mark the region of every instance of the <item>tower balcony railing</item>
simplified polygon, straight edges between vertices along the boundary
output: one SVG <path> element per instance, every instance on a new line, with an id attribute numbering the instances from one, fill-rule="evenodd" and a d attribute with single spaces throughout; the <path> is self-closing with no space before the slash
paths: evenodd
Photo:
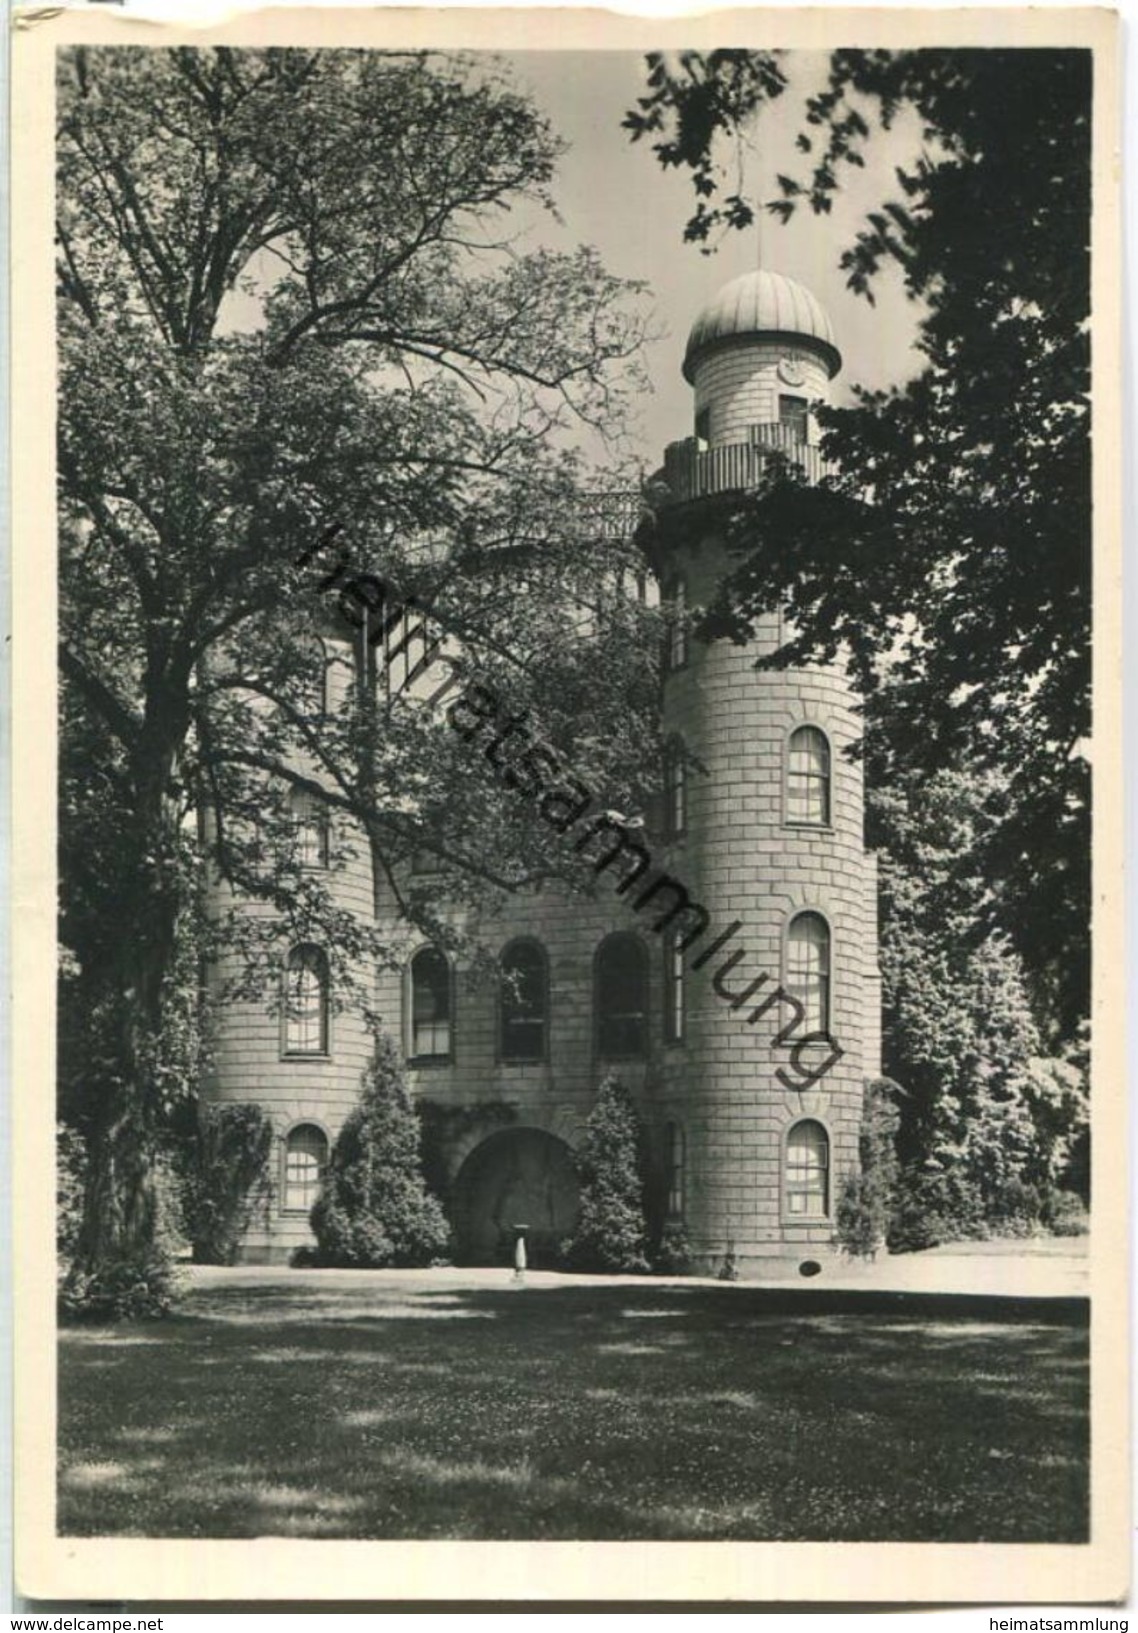
<path id="1" fill-rule="evenodd" d="M 758 485 L 773 454 L 780 454 L 801 468 L 808 482 L 815 483 L 833 472 L 833 467 L 823 460 L 819 449 L 803 440 L 797 427 L 775 422 L 750 426 L 747 439 L 709 447 L 692 437 L 672 444 L 665 450 L 664 477 L 674 501 L 678 503 L 732 491 L 745 491 Z"/>

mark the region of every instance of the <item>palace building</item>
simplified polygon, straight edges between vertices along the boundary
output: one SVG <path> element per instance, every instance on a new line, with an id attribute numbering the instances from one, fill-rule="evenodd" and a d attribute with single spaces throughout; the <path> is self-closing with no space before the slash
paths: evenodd
<path id="1" fill-rule="evenodd" d="M 431 945 L 409 942 L 404 969 L 379 974 L 375 1008 L 402 1046 L 413 1096 L 430 1109 L 458 1256 L 466 1264 L 503 1262 L 516 1223 L 527 1224 L 531 1261 L 550 1262 L 574 1223 L 579 1199 L 573 1156 L 602 1078 L 614 1072 L 638 1102 L 651 1149 L 653 1221 L 683 1225 L 697 1270 L 714 1274 L 729 1256 L 742 1276 L 781 1273 L 831 1258 L 840 1185 L 856 1169 L 864 1084 L 881 1069 L 875 861 L 864 851 L 862 767 L 847 753 L 860 728 L 841 665 L 756 671 L 755 657 L 783 643 L 778 613 L 765 617 L 750 646 L 688 639 L 683 622 L 674 623 L 662 693 L 665 735 L 689 751 L 665 779 L 667 846 L 660 863 L 704 911 L 703 933 L 658 932 L 653 914 L 632 912 L 628 892 L 521 891 L 493 923 L 503 981 L 496 987 Z M 694 321 L 682 368 L 694 394 L 694 434 L 666 448 L 660 490 L 685 523 L 653 565 L 665 600 L 693 611 L 709 603 L 728 563 L 714 524 L 716 496 L 754 486 L 773 452 L 797 462 L 810 482 L 824 474 L 810 405 L 825 400 L 842 361 L 829 320 L 814 296 L 790 279 L 762 270 L 730 281 Z M 329 1149 L 357 1097 L 373 1041 L 363 1017 L 333 1005 L 325 950 L 306 943 L 280 950 L 291 1000 L 278 1018 L 253 1003 L 227 1005 L 217 1031 L 212 1098 L 263 1105 L 277 1135 L 272 1187 L 244 1240 L 246 1260 L 284 1262 L 312 1241 L 308 1218 Z M 366 861 L 336 876 L 337 900 L 357 913 L 385 912 Z M 320 810 L 298 795 L 295 816 L 307 866 L 328 865 L 327 831 Z"/>

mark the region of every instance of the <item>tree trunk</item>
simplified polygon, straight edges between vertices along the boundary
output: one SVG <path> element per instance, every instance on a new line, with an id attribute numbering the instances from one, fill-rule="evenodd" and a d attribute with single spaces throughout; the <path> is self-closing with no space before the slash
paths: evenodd
<path id="1" fill-rule="evenodd" d="M 163 774 L 141 792 L 131 833 L 126 836 L 123 877 L 116 904 L 123 932 L 110 968 L 91 972 L 102 1001 L 91 1005 L 88 1067 L 93 1077 L 87 1086 L 85 1127 L 88 1161 L 82 1217 L 70 1279 L 102 1281 L 102 1277 L 126 1265 L 139 1270 L 162 1259 L 158 1241 L 159 1205 L 155 1178 L 161 1131 L 166 1112 L 162 1094 L 163 1000 L 173 961 L 185 886 L 179 855 L 178 812 L 165 793 L 174 756 L 164 758 Z"/>

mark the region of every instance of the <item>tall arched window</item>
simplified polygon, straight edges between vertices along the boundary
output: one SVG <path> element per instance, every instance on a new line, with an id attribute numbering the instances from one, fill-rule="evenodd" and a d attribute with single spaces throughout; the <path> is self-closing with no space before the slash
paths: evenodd
<path id="1" fill-rule="evenodd" d="M 282 1190 L 282 1209 L 287 1212 L 308 1212 L 317 1199 L 328 1159 L 328 1141 L 322 1130 L 314 1124 L 303 1124 L 293 1128 L 286 1137 L 284 1157 L 284 1180 Z"/>
<path id="2" fill-rule="evenodd" d="M 327 956 L 320 947 L 309 944 L 302 944 L 292 949 L 288 957 L 286 992 L 285 1051 L 291 1055 L 322 1055 L 328 1052 L 329 976 Z"/>
<path id="3" fill-rule="evenodd" d="M 645 948 L 636 936 L 626 933 L 610 935 L 599 947 L 595 962 L 595 1007 L 599 1053 L 606 1058 L 641 1058 L 646 1054 L 648 1003 L 648 963 Z"/>
<path id="4" fill-rule="evenodd" d="M 328 828 L 326 811 L 316 796 L 306 789 L 293 788 L 290 793 L 289 801 L 290 814 L 294 829 L 297 862 L 304 867 L 328 867 Z"/>
<path id="5" fill-rule="evenodd" d="M 665 1159 L 668 1182 L 667 1214 L 670 1219 L 682 1218 L 685 1212 L 686 1172 L 686 1142 L 682 1125 L 670 1120 L 665 1126 Z"/>
<path id="6" fill-rule="evenodd" d="M 664 833 L 667 840 L 675 840 L 683 837 L 686 831 L 687 817 L 686 795 L 687 791 L 686 763 L 683 746 L 679 741 L 672 741 L 665 747 L 663 770 Z"/>
<path id="7" fill-rule="evenodd" d="M 416 1060 L 450 1058 L 452 1046 L 452 982 L 449 962 L 441 950 L 426 946 L 414 955 L 410 968 L 410 1054 Z"/>
<path id="8" fill-rule="evenodd" d="M 683 936 L 671 930 L 663 939 L 665 1041 L 670 1044 L 682 1043 L 685 1033 L 685 974 Z"/>
<path id="9" fill-rule="evenodd" d="M 548 967 L 544 950 L 537 942 L 518 939 L 507 946 L 501 957 L 500 1024 L 500 1054 L 504 1061 L 540 1061 L 545 1059 L 547 1050 L 548 994 Z"/>
<path id="10" fill-rule="evenodd" d="M 680 670 L 688 663 L 687 587 L 685 577 L 677 573 L 670 582 L 667 595 L 669 607 L 665 656 L 665 666 L 668 671 Z"/>
<path id="11" fill-rule="evenodd" d="M 792 1127 L 787 1138 L 785 1164 L 785 1194 L 787 1215 L 803 1219 L 828 1217 L 830 1208 L 829 1163 L 829 1140 L 825 1128 L 815 1120 L 802 1120 Z"/>
<path id="12" fill-rule="evenodd" d="M 828 1032 L 830 1024 L 831 945 L 829 928 L 824 918 L 816 912 L 804 912 L 795 916 L 790 925 L 788 935 L 786 985 L 787 991 L 801 1003 L 805 1013 L 804 1032 Z"/>
<path id="13" fill-rule="evenodd" d="M 829 742 L 821 730 L 812 726 L 801 726 L 791 734 L 788 745 L 787 788 L 787 818 L 789 822 L 824 826 L 829 824 L 831 807 L 831 760 Z"/>

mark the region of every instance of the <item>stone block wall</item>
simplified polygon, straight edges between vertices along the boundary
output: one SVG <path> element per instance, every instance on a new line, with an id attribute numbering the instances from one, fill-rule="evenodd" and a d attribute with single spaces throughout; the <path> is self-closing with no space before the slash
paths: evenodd
<path id="1" fill-rule="evenodd" d="M 791 386 L 783 382 L 778 375 L 778 363 L 788 355 L 787 343 L 774 339 L 749 339 L 737 337 L 707 352 L 697 361 L 695 373 L 695 414 L 707 412 L 709 421 L 708 440 L 711 446 L 747 439 L 751 425 L 779 422 L 779 395 L 804 396 L 808 402 L 825 401 L 829 395 L 829 374 L 822 360 L 804 347 L 793 350 L 803 376 L 803 384 Z M 817 442 L 817 429 L 811 419 L 809 441 Z"/>

